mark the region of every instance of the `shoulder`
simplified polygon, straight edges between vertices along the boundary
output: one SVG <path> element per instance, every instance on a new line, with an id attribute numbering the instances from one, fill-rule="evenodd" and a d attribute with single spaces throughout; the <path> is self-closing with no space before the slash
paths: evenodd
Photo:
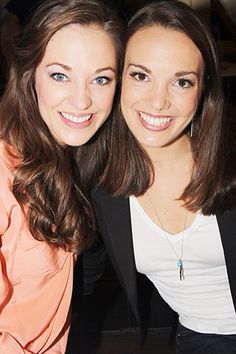
<path id="1" fill-rule="evenodd" d="M 235 223 L 236 221 L 236 203 L 232 203 L 231 208 L 228 208 L 224 210 L 217 213 L 216 214 L 217 218 L 222 220 L 226 220 L 230 221 L 232 219 Z"/>
<path id="2" fill-rule="evenodd" d="M 91 195 L 91 197 L 93 201 L 97 202 L 101 201 L 102 202 L 119 203 L 128 203 L 129 198 L 125 198 L 120 196 L 116 196 L 112 194 L 108 191 L 104 185 L 100 185 L 98 186 L 92 190 Z"/>
<path id="3" fill-rule="evenodd" d="M 100 185 L 100 186 L 93 190 L 92 193 L 91 200 L 92 198 L 92 203 L 97 213 L 104 216 L 113 216 L 119 214 L 119 215 L 124 214 L 129 212 L 129 198 L 126 198 L 112 195 L 105 187 Z"/>
<path id="4" fill-rule="evenodd" d="M 106 199 L 107 200 L 112 199 L 114 198 L 110 192 L 109 194 L 109 192 L 104 185 L 101 184 L 93 188 L 91 193 L 91 197 L 93 201 L 97 201 Z"/>

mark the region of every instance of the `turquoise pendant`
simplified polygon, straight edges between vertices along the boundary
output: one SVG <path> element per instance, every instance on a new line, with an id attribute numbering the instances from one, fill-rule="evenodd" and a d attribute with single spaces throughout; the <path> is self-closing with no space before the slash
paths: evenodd
<path id="1" fill-rule="evenodd" d="M 177 267 L 179 270 L 179 274 L 180 280 L 184 280 L 185 278 L 184 274 L 184 270 L 183 263 L 181 259 L 178 259 L 177 264 L 176 262 Z"/>
<path id="2" fill-rule="evenodd" d="M 178 269 L 180 269 L 180 268 L 182 264 L 182 262 L 179 258 L 176 264 Z"/>

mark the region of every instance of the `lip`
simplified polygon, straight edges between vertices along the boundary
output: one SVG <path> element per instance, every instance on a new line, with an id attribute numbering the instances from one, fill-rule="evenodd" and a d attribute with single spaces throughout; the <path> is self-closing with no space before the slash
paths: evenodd
<path id="1" fill-rule="evenodd" d="M 137 111 L 137 114 L 139 119 L 141 123 L 146 129 L 154 131 L 162 131 L 166 129 L 171 125 L 173 121 L 173 117 L 169 115 L 157 114 L 152 114 L 145 112 L 141 111 Z"/>
<path id="2" fill-rule="evenodd" d="M 87 127 L 91 124 L 95 117 L 95 114 L 93 113 L 79 113 L 81 114 L 76 113 L 61 111 L 60 110 L 59 115 L 60 119 L 62 120 L 64 124 L 70 127 L 82 129 Z"/>

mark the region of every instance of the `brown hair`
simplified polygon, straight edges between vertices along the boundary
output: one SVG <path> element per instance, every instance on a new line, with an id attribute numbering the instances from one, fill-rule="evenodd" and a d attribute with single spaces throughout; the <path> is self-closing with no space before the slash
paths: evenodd
<path id="1" fill-rule="evenodd" d="M 16 46 L 7 86 L 1 101 L 0 112 L 0 138 L 7 143 L 9 153 L 14 154 L 19 162 L 13 184 L 13 192 L 18 201 L 27 211 L 30 229 L 34 237 L 39 240 L 45 240 L 51 244 L 72 250 L 83 249 L 90 244 L 90 235 L 87 227 L 93 227 L 94 223 L 90 205 L 82 190 L 78 168 L 75 166 L 76 148 L 60 146 L 54 139 L 39 112 L 35 90 L 35 72 L 44 55 L 46 47 L 53 34 L 65 26 L 76 23 L 83 25 L 94 24 L 108 33 L 112 40 L 116 49 L 118 64 L 123 55 L 122 35 L 123 27 L 118 17 L 107 7 L 97 0 L 48 0 L 37 8 L 29 23 L 25 28 Z M 86 170 L 86 165 L 83 169 L 84 180 L 89 184 L 91 176 L 91 169 Z M 98 152 L 100 148 L 94 138 L 94 149 Z M 94 155 L 93 167 L 96 167 L 96 155 Z M 102 151 L 100 155 L 102 161 Z"/>
<path id="2" fill-rule="evenodd" d="M 233 133 L 229 126 L 228 118 L 224 113 L 224 103 L 220 72 L 220 66 L 215 43 L 209 30 L 190 7 L 178 1 L 156 1 L 139 10 L 131 19 L 128 25 L 127 38 L 127 43 L 134 33 L 144 28 L 152 26 L 161 26 L 168 29 L 185 33 L 195 44 L 201 52 L 204 62 L 205 71 L 202 96 L 194 120 L 194 135 L 191 141 L 192 149 L 195 162 L 195 169 L 191 181 L 180 198 L 185 201 L 185 206 L 194 211 L 201 210 L 204 214 L 209 214 L 224 210 L 232 207 L 228 193 L 230 189 L 235 192 L 235 185 L 233 186 L 235 182 L 235 162 L 233 142 Z M 103 180 L 109 191 L 115 195 L 128 196 L 133 194 L 137 196 L 143 194 L 151 184 L 154 175 L 152 163 L 126 125 L 120 111 L 119 117 L 114 122 L 112 143 L 110 158 Z M 231 194 L 234 204 L 236 198 Z"/>

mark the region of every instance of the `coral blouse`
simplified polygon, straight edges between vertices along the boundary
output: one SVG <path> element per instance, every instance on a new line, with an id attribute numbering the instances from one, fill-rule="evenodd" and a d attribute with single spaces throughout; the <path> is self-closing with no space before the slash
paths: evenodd
<path id="1" fill-rule="evenodd" d="M 0 354 L 23 354 L 34 353 L 61 354 L 65 353 L 69 326 L 69 314 L 72 290 L 74 255 L 59 248 L 50 247 L 46 242 L 34 240 L 29 230 L 24 212 L 12 193 L 13 174 L 9 162 L 4 155 L 4 145 L 0 141 Z"/>

